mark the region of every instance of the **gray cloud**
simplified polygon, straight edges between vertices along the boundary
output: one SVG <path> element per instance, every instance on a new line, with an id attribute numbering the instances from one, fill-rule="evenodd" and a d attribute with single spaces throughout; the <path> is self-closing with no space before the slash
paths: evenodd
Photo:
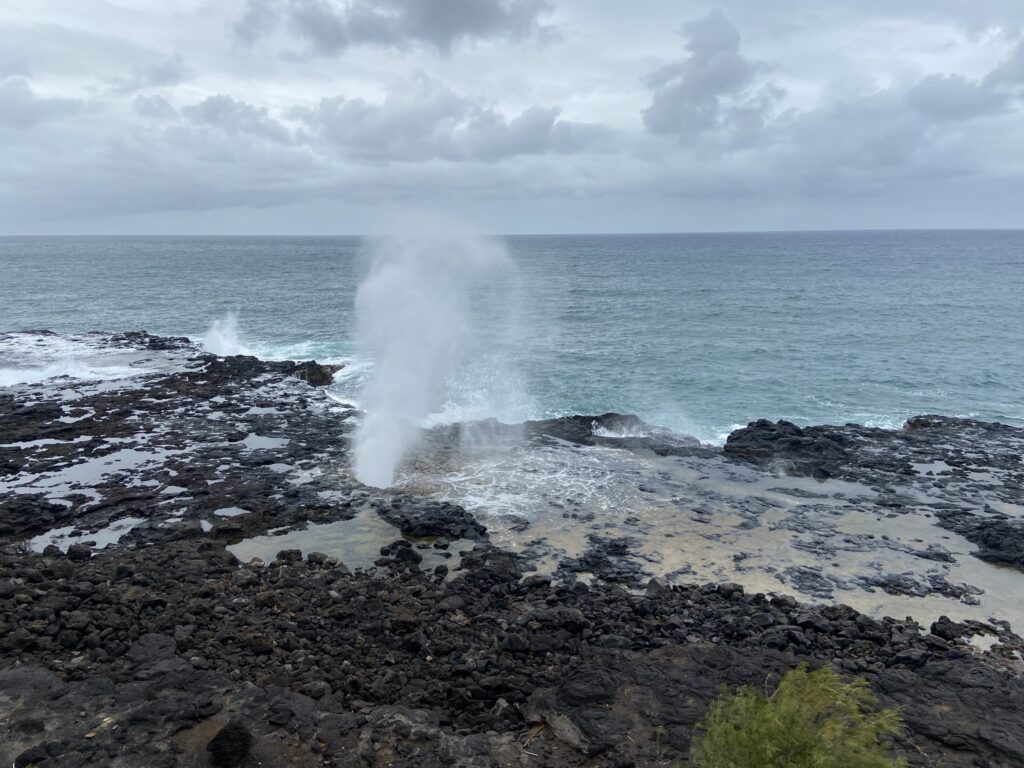
<path id="1" fill-rule="evenodd" d="M 1009 57 L 980 79 L 971 79 L 959 74 L 932 74 L 923 78 L 906 93 L 911 104 L 928 116 L 937 120 L 962 120 L 1006 111 L 1013 108 L 1015 99 L 1019 98 L 1024 88 L 1024 42 L 1020 42 Z"/>
<path id="2" fill-rule="evenodd" d="M 25 60 L 12 51 L 5 50 L 0 52 L 0 78 L 15 76 L 28 76 L 31 74 Z"/>
<path id="3" fill-rule="evenodd" d="M 890 89 L 862 97 L 838 102 L 821 109 L 793 115 L 780 130 L 784 138 L 784 147 L 781 153 L 783 164 L 796 176 L 814 185 L 827 184 L 834 189 L 852 183 L 859 187 L 861 180 L 881 180 L 888 174 L 904 168 L 913 162 L 924 144 L 927 121 L 913 110 L 907 108 L 903 95 Z"/>
<path id="4" fill-rule="evenodd" d="M 790 113 L 774 127 L 776 170 L 788 172 L 791 180 L 811 194 L 841 195 L 871 192 L 882 196 L 896 181 L 954 179 L 989 174 L 1014 173 L 1012 159 L 1006 156 L 1004 143 L 1019 122 L 1020 107 L 1009 93 L 994 84 L 991 73 L 977 80 L 958 75 L 929 74 L 908 88 L 889 87 L 849 99 L 839 100 L 815 110 Z"/>
<path id="5" fill-rule="evenodd" d="M 1009 58 L 996 67 L 985 79 L 986 85 L 993 87 L 1009 87 L 1014 89 L 1019 93 L 1021 88 L 1024 84 L 1024 39 L 1017 44 Z"/>
<path id="6" fill-rule="evenodd" d="M 226 3 L 100 3 L 92 16 L 75 0 L 48 0 L 47 11 L 0 11 L 6 37 L 0 70 L 0 231 L 357 231 L 378 206 L 440 203 L 500 231 L 860 226 L 1017 225 L 1024 200 L 1024 3 L 1004 0 L 966 5 L 960 0 L 831 0 L 827 3 L 715 0 L 725 11 L 708 13 L 708 2 L 681 8 L 677 0 L 647 0 L 642 14 L 591 0 L 350 0 L 236 0 Z M 559 36 L 544 36 L 544 24 L 558 24 Z"/>
<path id="7" fill-rule="evenodd" d="M 417 162 L 435 159 L 492 162 L 513 156 L 577 152 L 595 145 L 608 136 L 610 131 L 598 125 L 561 120 L 558 109 L 535 106 L 510 119 L 493 109 L 481 107 L 437 80 L 421 75 L 397 88 L 392 88 L 381 102 L 335 97 L 322 99 L 316 107 L 292 110 L 291 116 L 304 123 L 315 137 L 351 157 L 382 162 Z"/>
<path id="8" fill-rule="evenodd" d="M 149 95 L 139 94 L 132 100 L 132 108 L 135 113 L 143 117 L 161 120 L 167 120 L 175 117 L 178 113 L 177 109 L 164 97 L 158 94 Z"/>
<path id="9" fill-rule="evenodd" d="M 921 80 L 907 92 L 907 98 L 912 105 L 923 113 L 937 120 L 960 120 L 1001 111 L 1007 102 L 1004 96 L 980 82 L 970 80 L 961 75 L 949 75 L 931 74 Z"/>
<path id="10" fill-rule="evenodd" d="M 644 124 L 652 133 L 674 136 L 684 142 L 692 142 L 712 131 L 732 143 L 747 143 L 759 132 L 774 101 L 781 96 L 781 90 L 771 86 L 756 87 L 757 76 L 767 69 L 765 64 L 742 55 L 740 51 L 740 32 L 718 9 L 685 24 L 681 30 L 688 56 L 658 69 L 644 80 L 654 90 L 650 106 L 643 111 Z"/>
<path id="11" fill-rule="evenodd" d="M 223 94 L 219 94 L 207 98 L 197 104 L 185 107 L 183 111 L 193 122 L 218 129 L 232 135 L 245 134 L 281 143 L 291 143 L 292 139 L 289 131 L 282 123 L 271 117 L 267 108 L 255 106 Z"/>
<path id="12" fill-rule="evenodd" d="M 323 55 L 335 55 L 358 45 L 398 46 L 410 43 L 423 43 L 448 52 L 455 44 L 465 39 L 522 38 L 540 33 L 543 29 L 539 18 L 551 9 L 547 0 L 287 0 L 280 13 L 266 0 L 249 0 L 234 26 L 236 37 L 244 42 L 250 43 L 267 34 L 283 21 L 288 29 L 305 41 L 313 52 Z"/>
<path id="13" fill-rule="evenodd" d="M 40 97 L 34 92 L 27 79 L 20 77 L 12 77 L 0 83 L 0 124 L 17 129 L 26 129 L 48 120 L 52 120 L 78 112 L 84 107 L 83 102 L 73 99 Z"/>
<path id="14" fill-rule="evenodd" d="M 186 65 L 184 59 L 179 52 L 174 55 L 146 65 L 135 65 L 127 75 L 119 78 L 115 81 L 114 87 L 118 91 L 126 94 L 146 89 L 173 86 L 192 78 L 195 74 L 194 70 Z"/>
<path id="15" fill-rule="evenodd" d="M 252 44 L 258 39 L 270 33 L 280 23 L 281 18 L 276 9 L 277 3 L 273 0 L 247 0 L 246 4 L 241 15 L 234 21 L 232 28 L 236 39 L 247 44 Z"/>
<path id="16" fill-rule="evenodd" d="M 611 133 L 604 125 L 563 120 L 559 118 L 560 109 L 534 106 L 509 120 L 492 110 L 483 110 L 467 123 L 463 131 L 456 133 L 456 141 L 462 143 L 461 156 L 490 161 L 521 155 L 538 154 L 570 154 L 594 148 L 611 139 Z"/>

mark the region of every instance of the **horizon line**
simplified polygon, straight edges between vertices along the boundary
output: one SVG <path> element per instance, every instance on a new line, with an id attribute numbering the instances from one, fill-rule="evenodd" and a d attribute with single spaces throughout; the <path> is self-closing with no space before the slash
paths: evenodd
<path id="1" fill-rule="evenodd" d="M 862 228 L 778 229 L 727 230 L 723 229 L 671 231 L 563 232 L 533 232 L 511 233 L 479 232 L 482 236 L 504 238 L 527 237 L 620 237 L 780 234 L 810 234 L 952 232 L 1024 232 L 1024 227 L 889 227 L 881 228 L 866 227 Z M 50 234 L 38 233 L 6 234 L 0 232 L 0 239 L 37 238 L 363 238 L 388 237 L 386 233 L 375 232 L 357 233 L 213 233 L 201 232 L 179 233 L 158 232 L 144 233 L 120 232 L 90 233 L 83 232 Z"/>

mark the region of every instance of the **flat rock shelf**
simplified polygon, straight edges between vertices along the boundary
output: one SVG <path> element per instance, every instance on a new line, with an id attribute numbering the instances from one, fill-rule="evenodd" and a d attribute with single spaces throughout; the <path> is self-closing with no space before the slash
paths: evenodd
<path id="1" fill-rule="evenodd" d="M 88 766 L 685 766 L 694 729 L 722 684 L 770 686 L 797 663 L 832 664 L 841 674 L 865 677 L 884 704 L 900 707 L 907 727 L 894 746 L 914 766 L 1017 768 L 1024 764 L 1024 666 L 1018 614 L 1024 579 L 1024 429 L 935 416 L 914 417 L 902 431 L 757 422 L 732 434 L 724 448 L 702 445 L 615 414 L 486 427 L 490 440 L 516 443 L 517 462 L 539 456 L 582 487 L 602 482 L 615 506 L 581 495 L 579 503 L 494 511 L 451 488 L 452 466 L 465 478 L 465 426 L 431 430 L 394 490 L 364 488 L 349 473 L 350 438 L 360 414 L 319 389 L 334 371 L 303 364 L 206 355 L 188 341 L 135 333 L 82 335 L 72 341 L 90 349 L 92 371 L 116 366 L 117 377 L 49 378 L 0 389 L 0 763 L 18 768 Z M 53 344 L 52 334 L 0 335 L 0 345 Z M 488 455 L 490 489 L 516 474 Z"/>

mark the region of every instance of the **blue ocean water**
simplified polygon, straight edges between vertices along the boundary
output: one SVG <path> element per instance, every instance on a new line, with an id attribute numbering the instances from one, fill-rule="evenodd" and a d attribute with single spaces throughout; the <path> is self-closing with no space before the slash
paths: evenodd
<path id="1" fill-rule="evenodd" d="M 475 296 L 472 329 L 479 358 L 453 386 L 448 417 L 494 415 L 508 419 L 618 410 L 717 443 L 732 429 L 756 418 L 785 418 L 802 424 L 854 422 L 895 427 L 912 414 L 933 412 L 1024 424 L 1024 231 L 866 232 L 504 237 L 515 264 Z M 199 339 L 231 312 L 237 317 L 237 347 L 266 357 L 334 359 L 350 363 L 335 388 L 340 397 L 356 397 L 369 363 L 356 344 L 354 297 L 366 269 L 363 240 L 343 237 L 78 237 L 69 238 L 0 238 L 0 331 L 46 328 L 60 332 L 139 329 Z"/>

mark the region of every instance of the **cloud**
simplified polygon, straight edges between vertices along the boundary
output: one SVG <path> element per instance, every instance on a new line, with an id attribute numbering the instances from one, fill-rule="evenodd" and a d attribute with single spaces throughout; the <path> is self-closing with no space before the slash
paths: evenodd
<path id="1" fill-rule="evenodd" d="M 0 78 L 15 76 L 29 76 L 31 73 L 23 57 L 18 56 L 16 51 L 4 50 L 0 52 Z"/>
<path id="2" fill-rule="evenodd" d="M 642 112 L 644 124 L 651 133 L 674 136 L 684 143 L 691 143 L 712 131 L 728 143 L 748 143 L 760 131 L 774 102 L 781 96 L 781 90 L 773 86 L 757 86 L 757 76 L 767 70 L 766 64 L 741 55 L 739 31 L 720 10 L 715 10 L 682 26 L 681 33 L 689 56 L 662 67 L 645 78 L 645 83 L 654 90 L 651 104 Z"/>
<path id="3" fill-rule="evenodd" d="M 829 195 L 870 190 L 880 194 L 896 180 L 928 180 L 962 178 L 990 174 L 1014 173 L 1014 163 L 1007 153 L 1007 142 L 1020 125 L 1021 108 L 1012 88 L 1007 88 L 1005 74 L 1009 58 L 978 79 L 958 74 L 928 74 L 906 88 L 895 85 L 824 104 L 815 109 L 790 112 L 773 127 L 779 173 L 784 169 L 802 186 Z"/>
<path id="4" fill-rule="evenodd" d="M 907 92 L 907 99 L 914 107 L 926 115 L 937 120 L 961 120 L 1001 111 L 1007 103 L 1004 96 L 981 82 L 971 80 L 961 75 L 948 75 L 932 74 L 923 78 Z"/>
<path id="5" fill-rule="evenodd" d="M 323 98 L 315 107 L 294 109 L 290 116 L 304 123 L 314 137 L 349 157 L 366 161 L 389 162 L 421 162 L 435 159 L 490 162 L 521 155 L 570 154 L 595 146 L 610 135 L 608 129 L 596 124 L 580 123 L 561 119 L 559 109 L 533 106 L 511 119 L 491 108 L 483 107 L 458 94 L 442 82 L 422 74 L 389 90 L 382 101 L 377 102 L 339 97 Z"/>
<path id="6" fill-rule="evenodd" d="M 208 97 L 197 104 L 186 107 L 181 111 L 195 123 L 215 128 L 233 135 L 246 134 L 285 144 L 291 143 L 292 137 L 287 127 L 277 120 L 271 117 L 267 108 L 255 106 L 223 94 Z"/>
<path id="7" fill-rule="evenodd" d="M 121 227 L 111 216 L 144 217 L 151 231 L 201 229 L 234 206 L 233 226 L 299 231 L 318 215 L 320 231 L 362 227 L 372 207 L 439 201 L 484 216 L 489 229 L 641 229 L 834 226 L 984 224 L 1016 225 L 1024 187 L 1024 5 L 1017 0 L 965 4 L 960 0 L 832 0 L 810 9 L 794 0 L 759 5 L 739 0 L 714 0 L 724 11 L 693 13 L 672 0 L 649 0 L 641 14 L 591 0 L 245 0 L 167 4 L 152 0 L 100 3 L 88 13 L 77 0 L 48 0 L 45 9 L 0 10 L 0 25 L 9 31 L 0 60 L 0 231 L 52 231 L 89 226 L 103 232 Z M 329 211 L 346 205 L 363 206 L 361 215 L 340 224 Z"/>
<path id="8" fill-rule="evenodd" d="M 426 44 L 444 52 L 450 51 L 454 45 L 464 40 L 521 39 L 540 34 L 546 29 L 539 20 L 552 8 L 546 0 L 287 0 L 280 12 L 266 0 L 248 0 L 243 12 L 233 25 L 236 38 L 248 44 L 268 34 L 283 22 L 290 31 L 305 41 L 313 52 L 320 55 L 336 55 L 359 45 L 401 46 L 411 43 Z"/>
<path id="9" fill-rule="evenodd" d="M 985 79 L 985 85 L 992 87 L 1009 87 L 1015 89 L 1019 94 L 1021 86 L 1024 86 L 1024 40 L 1020 40 L 1016 45 L 1010 56 L 993 70 Z"/>
<path id="10" fill-rule="evenodd" d="M 1024 93 L 1024 41 L 1020 41 L 1015 47 L 1008 58 L 1001 62 L 982 78 L 972 79 L 960 74 L 931 74 L 924 77 L 907 92 L 907 99 L 916 108 L 926 115 L 936 120 L 957 121 L 1001 113 L 1014 109 L 1015 103 Z"/>
<path id="11" fill-rule="evenodd" d="M 12 77 L 0 83 L 0 125 L 18 129 L 28 129 L 44 121 L 53 120 L 80 111 L 84 106 L 83 102 L 73 99 L 40 97 L 34 92 L 27 79 L 20 77 Z"/>
<path id="12" fill-rule="evenodd" d="M 139 94 L 133 99 L 132 104 L 133 111 L 140 116 L 160 120 L 165 120 L 173 118 L 178 115 L 178 110 L 164 97 L 158 94 L 148 95 Z"/>
<path id="13" fill-rule="evenodd" d="M 174 55 L 144 66 L 135 65 L 128 74 L 116 80 L 114 86 L 117 91 L 123 93 L 132 93 L 140 90 L 178 85 L 194 76 L 195 72 L 185 64 L 184 58 L 179 52 Z"/>
<path id="14" fill-rule="evenodd" d="M 778 131 L 784 136 L 780 159 L 793 177 L 815 185 L 826 184 L 834 190 L 862 180 L 881 180 L 913 163 L 916 155 L 922 150 L 926 138 L 927 120 L 908 108 L 902 94 L 892 90 L 884 90 L 793 115 Z"/>
<path id="15" fill-rule="evenodd" d="M 454 155 L 489 161 L 521 155 L 560 154 L 571 154 L 606 145 L 612 135 L 609 129 L 597 123 L 583 123 L 559 119 L 560 108 L 533 106 L 510 120 L 492 110 L 480 110 L 455 136 L 455 143 L 461 145 Z"/>
<path id="16" fill-rule="evenodd" d="M 277 4 L 276 0 L 248 0 L 242 13 L 235 21 L 232 27 L 236 39 L 247 44 L 252 44 L 258 39 L 270 33 L 280 22 L 280 17 L 276 9 Z"/>

